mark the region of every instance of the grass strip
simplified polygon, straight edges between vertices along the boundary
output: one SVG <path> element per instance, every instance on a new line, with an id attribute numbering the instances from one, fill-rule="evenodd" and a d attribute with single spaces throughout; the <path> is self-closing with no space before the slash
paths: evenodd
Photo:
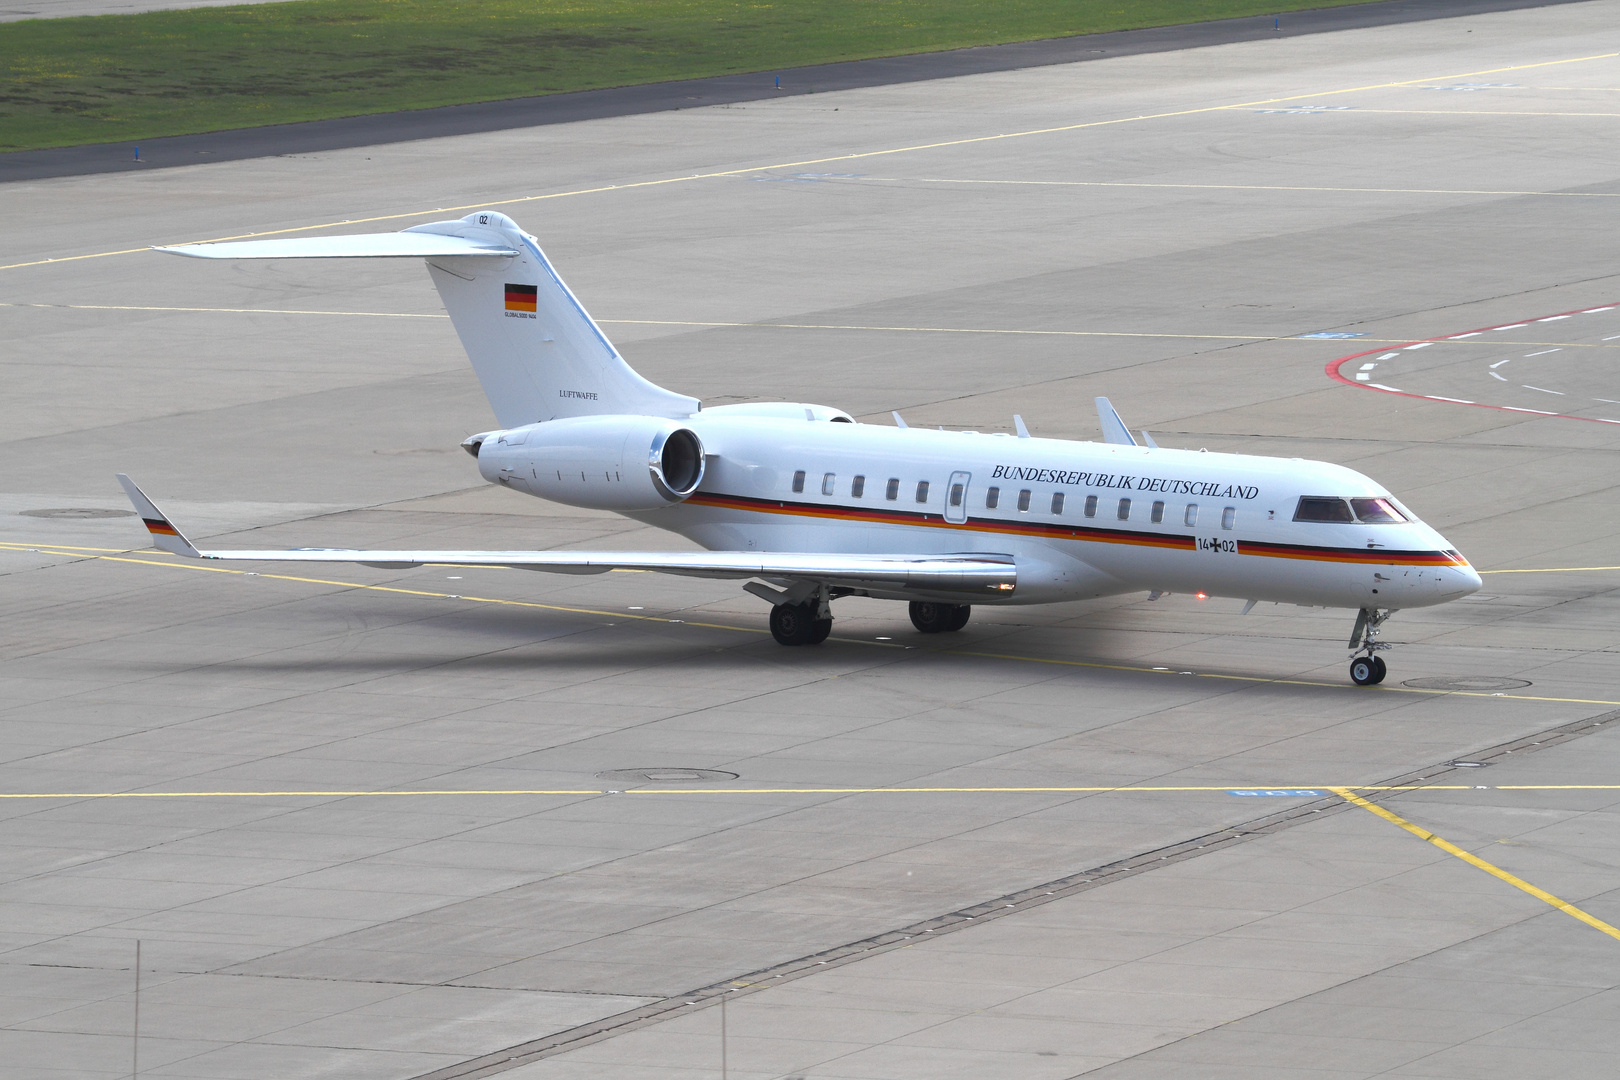
<path id="1" fill-rule="evenodd" d="M 111 142 L 736 73 L 1349 4 L 1357 0 L 902 0 L 295 0 L 229 7 L 0 23 L 0 151 Z"/>

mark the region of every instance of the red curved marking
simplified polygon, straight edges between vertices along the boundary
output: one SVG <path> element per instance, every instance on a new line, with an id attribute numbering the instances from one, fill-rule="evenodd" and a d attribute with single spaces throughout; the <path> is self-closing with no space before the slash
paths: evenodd
<path id="1" fill-rule="evenodd" d="M 1388 389 L 1347 378 L 1339 371 L 1344 364 L 1373 354 L 1399 350 L 1424 342 L 1441 343 L 1467 335 L 1487 332 L 1509 326 L 1517 327 L 1522 323 L 1533 323 L 1543 319 L 1588 313 L 1593 309 L 1574 309 L 1549 316 L 1522 319 L 1428 339 L 1417 339 L 1393 346 L 1387 345 L 1339 358 L 1325 365 L 1325 373 L 1331 378 L 1346 385 L 1415 399 L 1513 412 L 1533 416 L 1612 424 L 1620 424 L 1620 420 L 1578 416 L 1547 411 L 1463 401 L 1437 396 Z M 1601 304 L 1593 307 L 1620 306 L 1620 301 L 1613 305 Z"/>

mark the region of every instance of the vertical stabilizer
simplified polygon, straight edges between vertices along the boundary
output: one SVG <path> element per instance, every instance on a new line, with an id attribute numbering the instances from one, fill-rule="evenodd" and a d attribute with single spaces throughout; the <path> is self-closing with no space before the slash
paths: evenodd
<path id="1" fill-rule="evenodd" d="M 503 214 L 482 211 L 458 220 L 425 224 L 401 232 L 187 245 L 157 249 L 199 259 L 424 258 L 450 317 L 499 422 L 508 428 L 556 418 L 608 414 L 635 414 L 683 419 L 700 409 L 698 400 L 663 389 L 643 378 L 629 366 L 556 273 L 534 239 Z"/>
<path id="2" fill-rule="evenodd" d="M 503 214 L 476 213 L 458 221 L 422 225 L 405 232 L 456 236 L 480 242 L 506 244 L 519 253 L 513 258 L 473 257 L 428 258 L 428 267 L 449 315 L 500 422 L 505 428 L 562 417 L 607 414 L 638 414 L 681 418 L 698 411 L 699 401 L 663 389 L 641 377 L 625 361 L 550 264 L 536 241 Z"/>

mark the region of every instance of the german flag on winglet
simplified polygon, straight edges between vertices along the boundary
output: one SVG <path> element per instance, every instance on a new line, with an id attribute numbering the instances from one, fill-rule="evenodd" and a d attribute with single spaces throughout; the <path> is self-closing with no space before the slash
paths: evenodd
<path id="1" fill-rule="evenodd" d="M 506 283 L 505 288 L 505 310 L 512 311 L 534 313 L 537 309 L 537 286 L 520 284 Z"/>
<path id="2" fill-rule="evenodd" d="M 155 519 L 143 518 L 143 522 L 151 534 L 178 537 L 178 532 L 168 521 L 161 519 Z"/>

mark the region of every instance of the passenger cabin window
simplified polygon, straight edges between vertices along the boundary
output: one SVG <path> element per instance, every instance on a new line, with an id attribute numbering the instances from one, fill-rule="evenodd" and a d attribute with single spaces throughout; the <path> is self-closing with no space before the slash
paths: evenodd
<path id="1" fill-rule="evenodd" d="M 928 501 L 929 487 L 929 482 L 925 480 L 918 482 L 915 495 L 915 501 L 918 503 L 925 503 Z"/>
<path id="2" fill-rule="evenodd" d="M 851 490 L 851 496 L 854 498 L 862 498 L 864 494 L 865 479 L 864 475 L 857 475 L 852 479 Z"/>
<path id="3" fill-rule="evenodd" d="M 1187 528 L 1196 527 L 1198 516 L 1198 504 L 1187 504 L 1184 514 L 1184 523 Z"/>
<path id="4" fill-rule="evenodd" d="M 960 507 L 963 503 L 965 485 L 960 483 L 956 483 L 951 486 L 949 494 L 949 505 L 953 507 Z"/>
<path id="5" fill-rule="evenodd" d="M 802 493 L 805 485 L 806 473 L 803 469 L 794 473 L 792 484 L 792 491 L 795 493 Z"/>
<path id="6" fill-rule="evenodd" d="M 1063 512 L 1065 498 L 1064 492 L 1057 492 L 1052 495 L 1051 504 L 1051 514 L 1060 516 Z"/>
<path id="7" fill-rule="evenodd" d="M 1165 506 L 1164 501 L 1156 501 L 1152 504 L 1150 518 L 1151 522 L 1155 524 L 1159 524 L 1163 522 Z"/>
<path id="8" fill-rule="evenodd" d="M 1027 512 L 1029 508 L 1031 496 L 1031 490 L 1025 489 L 1020 491 L 1018 499 L 1018 510 L 1021 512 Z"/>
<path id="9" fill-rule="evenodd" d="M 898 478 L 891 478 L 887 481 L 885 498 L 890 501 L 897 500 L 900 482 Z"/>
<path id="10" fill-rule="evenodd" d="M 1117 514 L 1118 520 L 1124 521 L 1129 519 L 1131 506 L 1131 500 L 1128 498 L 1121 498 L 1118 503 Z"/>
<path id="11" fill-rule="evenodd" d="M 1351 523 L 1355 520 L 1350 507 L 1342 498 L 1304 496 L 1299 499 L 1293 521 L 1300 522 Z"/>
<path id="12" fill-rule="evenodd" d="M 1354 498 L 1349 501 L 1359 522 L 1368 524 L 1402 523 L 1407 519 L 1393 504 L 1391 500 L 1383 498 Z"/>
<path id="13" fill-rule="evenodd" d="M 1084 508 L 1084 516 L 1088 518 L 1095 518 L 1098 505 L 1098 497 L 1094 495 L 1088 495 L 1085 501 Z"/>
<path id="14" fill-rule="evenodd" d="M 1223 529 L 1229 530 L 1234 528 L 1236 511 L 1235 507 L 1229 506 L 1224 508 L 1222 512 L 1221 525 Z"/>
<path id="15" fill-rule="evenodd" d="M 821 490 L 823 495 L 830 496 L 834 494 L 835 486 L 835 473 L 828 472 L 824 474 Z"/>
<path id="16" fill-rule="evenodd" d="M 987 509 L 996 509 L 999 502 L 999 487 L 989 487 L 986 492 L 986 498 L 985 505 Z"/>

